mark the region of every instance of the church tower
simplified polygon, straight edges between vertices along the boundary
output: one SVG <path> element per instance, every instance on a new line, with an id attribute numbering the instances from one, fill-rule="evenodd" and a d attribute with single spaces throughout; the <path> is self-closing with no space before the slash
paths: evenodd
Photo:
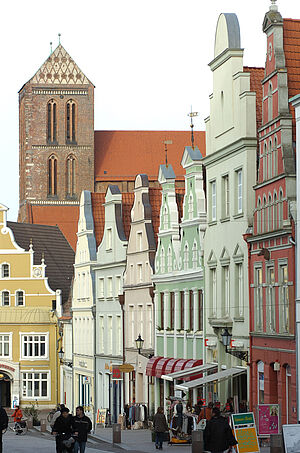
<path id="1" fill-rule="evenodd" d="M 82 190 L 94 191 L 94 86 L 82 72 L 60 43 L 36 73 L 19 91 L 19 222 L 30 222 L 29 215 L 31 205 L 78 205 Z"/>

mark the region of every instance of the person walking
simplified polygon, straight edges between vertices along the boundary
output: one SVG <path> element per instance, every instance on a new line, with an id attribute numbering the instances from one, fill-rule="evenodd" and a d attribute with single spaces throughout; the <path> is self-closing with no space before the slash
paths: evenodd
<path id="1" fill-rule="evenodd" d="M 221 416 L 220 409 L 218 408 L 213 408 L 212 413 L 212 417 L 207 423 L 204 432 L 204 449 L 213 453 L 219 453 L 223 452 L 233 446 L 237 444 L 237 442 L 233 434 L 228 422 L 225 418 Z"/>
<path id="2" fill-rule="evenodd" d="M 50 425 L 51 429 L 52 429 L 54 425 L 57 418 L 61 415 L 61 411 L 65 406 L 64 404 L 60 404 L 59 406 L 58 404 L 56 411 L 53 416 L 51 420 Z"/>
<path id="3" fill-rule="evenodd" d="M 15 423 L 15 428 L 17 428 L 17 423 L 18 425 L 21 421 L 23 416 L 23 414 L 19 406 L 17 404 L 15 408 L 15 409 L 12 415 L 13 418 Z M 16 429 L 15 431 L 16 435 L 18 435 L 20 431 L 20 429 Z"/>
<path id="4" fill-rule="evenodd" d="M 61 409 L 61 414 L 56 420 L 52 429 L 52 434 L 56 436 L 56 453 L 62 453 L 66 451 L 73 453 L 73 448 L 74 440 L 72 437 L 73 433 L 77 434 L 74 428 L 74 420 L 73 416 L 69 414 L 69 409 L 65 407 Z"/>
<path id="5" fill-rule="evenodd" d="M 8 418 L 7 414 L 5 410 L 1 405 L 0 408 L 0 453 L 2 453 L 3 449 L 2 441 L 2 437 L 3 431 L 7 429 L 8 425 Z"/>
<path id="6" fill-rule="evenodd" d="M 156 437 L 155 442 L 156 449 L 158 449 L 162 450 L 164 432 L 168 431 L 168 426 L 165 415 L 164 416 L 164 411 L 163 407 L 158 407 L 157 412 L 154 416 L 153 423 L 153 425 Z"/>
<path id="7" fill-rule="evenodd" d="M 74 453 L 84 453 L 85 451 L 88 433 L 92 430 L 92 423 L 89 417 L 84 414 L 84 410 L 82 406 L 78 406 L 76 409 L 76 414 L 74 418 L 74 428 L 76 433 L 79 433 L 75 436 Z"/>

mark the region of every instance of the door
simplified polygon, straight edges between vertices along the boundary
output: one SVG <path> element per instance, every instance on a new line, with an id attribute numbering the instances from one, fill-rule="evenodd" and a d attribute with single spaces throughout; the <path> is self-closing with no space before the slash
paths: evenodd
<path id="1" fill-rule="evenodd" d="M 0 373 L 0 404 L 4 407 L 10 407 L 11 405 L 11 381 L 9 377 L 9 376 L 4 373 Z"/>

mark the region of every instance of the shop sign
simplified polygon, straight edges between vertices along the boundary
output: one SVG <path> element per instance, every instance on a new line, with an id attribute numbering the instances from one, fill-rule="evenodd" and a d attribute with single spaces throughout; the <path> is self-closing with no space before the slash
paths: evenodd
<path id="1" fill-rule="evenodd" d="M 120 366 L 118 365 L 112 365 L 112 380 L 114 381 L 118 380 L 122 380 L 123 378 L 122 373 L 120 369 Z"/>
<path id="2" fill-rule="evenodd" d="M 299 451 L 300 437 L 300 425 L 298 424 L 291 424 L 289 425 L 283 425 L 282 427 L 283 431 L 284 447 L 286 453 L 295 453 Z"/>
<path id="3" fill-rule="evenodd" d="M 15 372 L 15 369 L 12 367 L 8 365 L 4 364 L 0 364 L 0 369 L 5 369 L 10 371 Z"/>
<path id="4" fill-rule="evenodd" d="M 232 415 L 232 420 L 234 432 L 235 437 L 238 443 L 236 447 L 238 452 L 239 453 L 257 453 L 261 450 L 259 448 L 254 416 L 252 412 L 249 413 L 235 414 Z"/>
<path id="5" fill-rule="evenodd" d="M 97 412 L 96 423 L 102 425 L 104 425 L 105 427 L 106 415 L 106 409 L 98 409 Z"/>
<path id="6" fill-rule="evenodd" d="M 261 435 L 279 434 L 280 433 L 279 428 L 279 404 L 260 404 L 257 406 L 258 414 L 258 434 Z"/>
<path id="7" fill-rule="evenodd" d="M 121 365 L 120 364 L 119 368 L 121 372 L 125 373 L 129 373 L 133 371 L 134 370 L 134 366 L 130 364 L 125 363 Z"/>

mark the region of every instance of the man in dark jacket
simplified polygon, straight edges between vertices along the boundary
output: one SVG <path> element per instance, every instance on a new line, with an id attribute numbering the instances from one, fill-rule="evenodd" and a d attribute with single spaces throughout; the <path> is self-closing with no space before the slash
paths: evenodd
<path id="1" fill-rule="evenodd" d="M 5 410 L 1 405 L 0 408 L 0 453 L 2 453 L 2 434 L 3 430 L 6 430 L 8 425 L 8 418 L 7 414 Z"/>
<path id="2" fill-rule="evenodd" d="M 65 407 L 61 409 L 61 414 L 56 420 L 52 429 L 52 434 L 56 436 L 56 449 L 57 453 L 62 453 L 66 450 L 73 453 L 72 435 L 75 431 L 74 426 L 74 421 L 73 417 L 69 413 L 69 409 Z M 70 440 L 70 445 L 68 448 L 63 441 L 67 441 Z"/>
<path id="3" fill-rule="evenodd" d="M 217 407 L 212 410 L 212 418 L 207 422 L 206 427 L 204 431 L 204 449 L 209 451 L 213 453 L 217 453 L 223 452 L 229 448 L 237 444 L 237 442 L 234 436 L 228 422 L 225 418 L 221 416 L 220 411 Z"/>
<path id="4" fill-rule="evenodd" d="M 162 449 L 163 440 L 164 432 L 168 431 L 168 426 L 164 412 L 163 407 L 158 407 L 157 412 L 154 416 L 153 421 L 153 425 L 156 436 L 155 444 L 157 449 Z"/>
<path id="5" fill-rule="evenodd" d="M 74 453 L 84 453 L 85 451 L 88 433 L 92 430 L 92 423 L 89 417 L 84 414 L 84 410 L 82 406 L 78 406 L 76 409 L 76 415 L 74 418 L 75 440 Z"/>

